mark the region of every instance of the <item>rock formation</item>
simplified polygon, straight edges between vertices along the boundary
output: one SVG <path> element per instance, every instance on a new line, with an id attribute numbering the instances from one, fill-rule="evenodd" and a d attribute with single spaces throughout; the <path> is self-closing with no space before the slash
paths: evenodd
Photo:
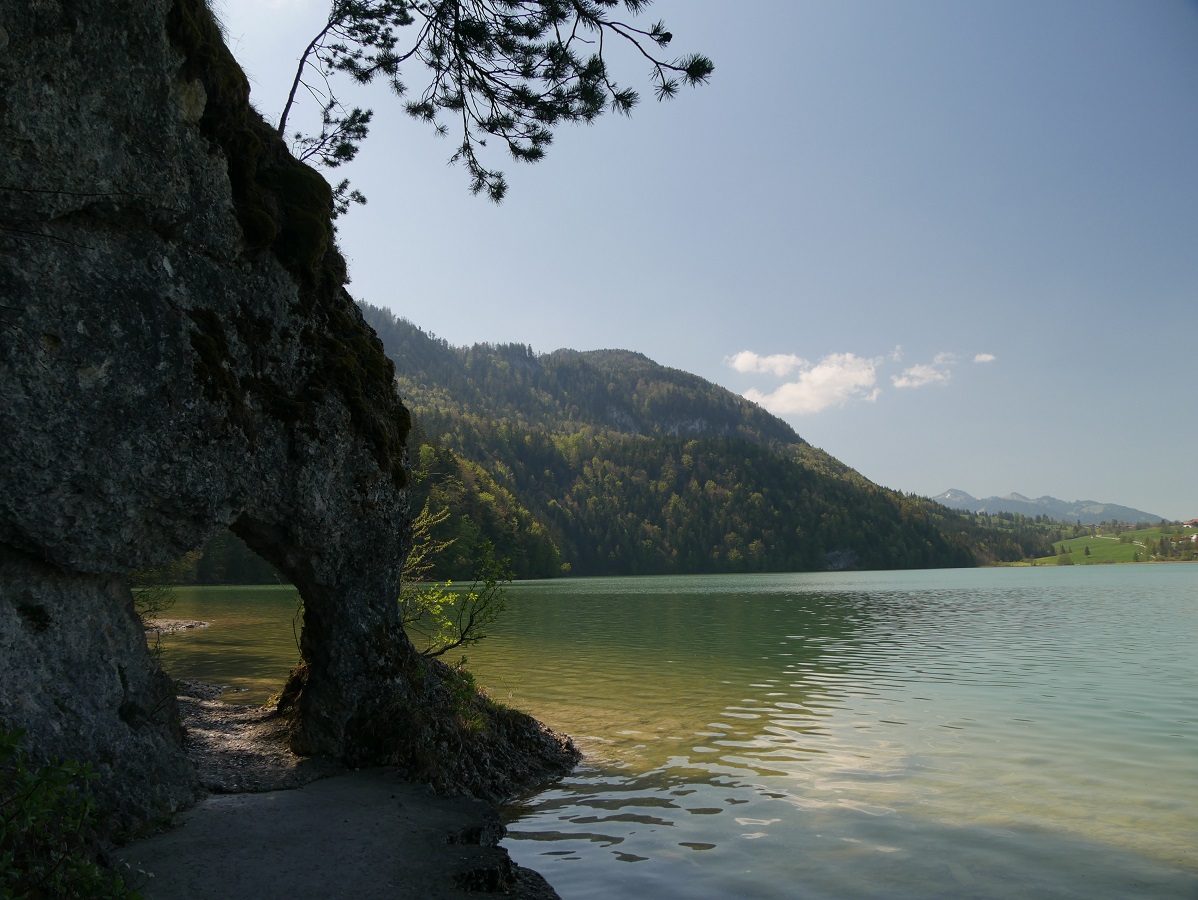
<path id="1" fill-rule="evenodd" d="M 531 773 L 561 769 L 570 756 L 523 717 L 496 716 L 482 733 L 463 727 L 446 669 L 420 659 L 401 630 L 395 598 L 410 535 L 403 450 L 409 419 L 394 390 L 391 366 L 344 288 L 346 267 L 332 240 L 329 186 L 319 174 L 297 162 L 248 103 L 248 85 L 201 0 L 0 0 L 0 517 L 0 726 L 22 728 L 37 754 L 88 760 L 99 773 L 99 793 L 109 824 L 131 829 L 192 800 L 196 784 L 182 754 L 173 697 L 145 647 L 123 575 L 179 557 L 220 528 L 230 528 L 298 585 L 305 605 L 302 657 L 286 693 L 295 751 L 404 766 L 415 776 L 492 798 L 516 787 Z"/>

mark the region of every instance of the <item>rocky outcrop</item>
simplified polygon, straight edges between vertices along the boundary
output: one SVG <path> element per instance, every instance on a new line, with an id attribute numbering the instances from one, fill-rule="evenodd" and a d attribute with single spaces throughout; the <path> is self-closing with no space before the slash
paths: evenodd
<path id="1" fill-rule="evenodd" d="M 106 830 L 115 834 L 137 830 L 142 824 L 189 804 L 195 797 L 194 774 L 180 750 L 181 735 L 175 714 L 175 700 L 170 680 L 147 659 L 145 637 L 133 612 L 128 589 L 117 577 L 64 572 L 31 556 L 0 547 L 0 721 L 4 726 L 24 728 L 31 751 L 42 758 L 85 759 L 96 773 Z"/>
<path id="2" fill-rule="evenodd" d="M 320 175 L 297 162 L 248 104 L 248 87 L 202 0 L 0 0 L 0 504 L 0 725 L 24 728 L 35 752 L 92 761 L 106 814 L 128 828 L 189 801 L 196 786 L 179 747 L 175 706 L 140 637 L 123 574 L 166 562 L 199 545 L 217 529 L 229 527 L 298 586 L 305 606 L 301 664 L 287 690 L 294 750 L 396 764 L 447 786 L 493 795 L 494 774 L 469 762 L 475 745 L 493 734 L 462 729 L 442 669 L 425 665 L 402 633 L 395 598 L 410 529 L 403 452 L 409 419 L 394 390 L 391 366 L 345 290 L 345 266 L 332 241 L 329 187 Z M 536 745 L 560 768 L 566 758 L 548 737 Z"/>

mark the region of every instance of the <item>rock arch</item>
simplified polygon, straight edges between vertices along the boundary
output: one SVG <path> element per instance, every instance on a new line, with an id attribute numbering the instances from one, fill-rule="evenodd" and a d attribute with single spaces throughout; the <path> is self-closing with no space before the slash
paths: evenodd
<path id="1" fill-rule="evenodd" d="M 393 386 L 391 365 L 344 288 L 345 265 L 332 241 L 327 183 L 296 161 L 248 104 L 248 87 L 202 0 L 1 1 L 0 160 L 0 479 L 0 725 L 24 728 L 37 754 L 85 759 L 97 768 L 102 806 L 113 827 L 132 828 L 190 801 L 196 788 L 185 762 L 169 687 L 146 652 L 122 573 L 175 559 L 226 526 L 293 580 L 304 599 L 303 661 L 285 691 L 295 750 L 404 766 L 417 776 L 491 797 L 570 763 L 570 754 L 522 718 L 500 717 L 490 735 L 470 735 L 455 723 L 444 671 L 421 660 L 401 631 L 395 599 L 410 527 L 403 454 L 409 419 Z M 536 760 L 529 767 L 514 764 L 527 749 Z"/>

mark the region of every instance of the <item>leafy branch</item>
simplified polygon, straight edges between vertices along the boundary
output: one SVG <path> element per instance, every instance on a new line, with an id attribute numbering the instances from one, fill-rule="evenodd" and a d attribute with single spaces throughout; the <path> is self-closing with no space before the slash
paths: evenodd
<path id="1" fill-rule="evenodd" d="M 89 766 L 70 761 L 36 765 L 21 746 L 23 732 L 0 729 L 0 897 L 69 897 L 124 898 L 137 896 L 114 871 L 99 866 L 94 842 L 95 806 L 88 784 L 96 778 Z"/>
<path id="2" fill-rule="evenodd" d="M 647 8 L 651 0 L 332 0 L 325 23 L 301 55 L 277 129 L 284 136 L 301 89 L 322 104 L 319 134 L 295 133 L 292 143 L 301 159 L 334 168 L 352 160 L 368 134 L 372 110 L 343 105 L 333 87 L 333 77 L 342 73 L 361 85 L 383 77 L 397 97 L 408 96 L 400 69 L 413 58 L 428 71 L 428 81 L 418 95 L 404 103 L 407 114 L 432 125 L 437 135 L 449 135 L 451 119 L 461 137 L 450 160 L 465 165 L 473 193 L 484 193 L 497 203 L 508 190 L 503 173 L 484 164 L 482 153 L 490 137 L 501 141 L 515 161 L 534 162 L 542 159 L 553 137 L 553 128 L 565 122 L 591 122 L 607 110 L 628 115 L 640 100 L 637 90 L 619 85 L 607 67 L 607 41 L 614 39 L 632 46 L 650 65 L 649 81 L 658 100 L 673 98 L 682 86 L 706 83 L 715 66 L 701 53 L 670 59 L 661 54 L 674 38 L 661 21 L 646 28 L 611 17 L 621 9 L 635 17 Z M 338 188 L 342 208 L 365 199 L 345 182 Z"/>
<path id="3" fill-rule="evenodd" d="M 464 591 L 453 588 L 452 582 L 430 582 L 426 579 L 436 565 L 437 557 L 455 543 L 432 538 L 432 529 L 449 518 L 448 507 L 433 512 L 427 502 L 414 520 L 412 549 L 404 567 L 399 602 L 404 629 L 421 642 L 420 652 L 427 657 L 439 657 L 452 650 L 478 642 L 486 637 L 486 630 L 505 610 L 504 588 L 513 578 L 507 561 L 497 558 L 492 543 L 485 540 L 477 549 L 474 561 L 474 575 L 470 587 Z"/>

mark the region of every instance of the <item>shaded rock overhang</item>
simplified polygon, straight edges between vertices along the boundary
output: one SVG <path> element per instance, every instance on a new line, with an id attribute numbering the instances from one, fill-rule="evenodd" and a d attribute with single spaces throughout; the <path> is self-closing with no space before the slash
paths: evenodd
<path id="1" fill-rule="evenodd" d="M 102 809 L 113 828 L 133 829 L 192 800 L 196 785 L 184 759 L 170 685 L 147 652 L 123 575 L 169 561 L 203 543 L 217 529 L 230 528 L 293 581 L 304 599 L 302 659 L 286 691 L 295 750 L 403 766 L 415 776 L 489 797 L 509 792 L 524 778 L 511 769 L 517 746 L 532 747 L 537 772 L 559 771 L 572 757 L 523 719 L 501 717 L 480 735 L 464 731 L 445 683 L 450 673 L 421 659 L 403 633 L 395 600 L 411 533 L 404 451 L 410 420 L 394 389 L 393 368 L 345 289 L 345 264 L 333 241 L 329 185 L 299 161 L 250 105 L 248 85 L 202 0 L 0 0 L 0 477 L 0 726 L 23 729 L 38 756 L 80 758 L 96 767 Z"/>

